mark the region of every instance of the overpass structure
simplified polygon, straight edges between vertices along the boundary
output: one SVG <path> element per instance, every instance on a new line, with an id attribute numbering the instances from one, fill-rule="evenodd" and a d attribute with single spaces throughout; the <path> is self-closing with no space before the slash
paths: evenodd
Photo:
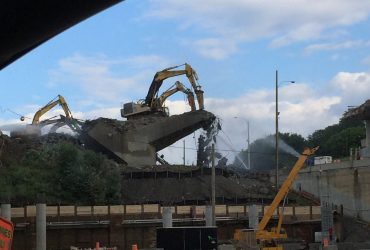
<path id="1" fill-rule="evenodd" d="M 55 0 L 51 1 L 35 0 L 2 0 L 0 3 L 0 70 L 27 53 L 58 34 L 93 15 L 122 1 L 123 0 L 106 0 L 102 1 L 98 0 Z"/>
<path id="2" fill-rule="evenodd" d="M 164 207 L 159 204 L 143 204 L 139 205 L 80 206 L 46 206 L 45 212 L 46 220 L 46 238 L 48 249 L 68 249 L 73 246 L 85 249 L 94 245 L 98 238 L 101 245 L 123 249 L 131 249 L 132 244 L 137 244 L 139 248 L 154 249 L 156 245 L 156 228 L 161 227 L 163 223 L 162 214 Z M 284 210 L 284 228 L 288 230 L 289 235 L 312 242 L 314 238 L 314 232 L 320 230 L 320 206 L 286 206 Z M 35 205 L 30 205 L 23 207 L 14 207 L 10 209 L 11 219 L 15 226 L 13 250 L 23 250 L 36 249 L 35 231 L 36 225 L 37 209 Z M 248 226 L 249 206 L 244 204 L 235 204 L 231 205 L 219 204 L 215 209 L 219 240 L 226 242 L 233 238 L 234 229 Z M 168 206 L 172 212 L 173 222 L 174 227 L 189 226 L 204 226 L 206 209 L 204 205 L 199 206 L 191 205 Z M 267 211 L 268 206 L 258 205 L 257 210 L 260 218 Z M 277 217 L 275 212 L 272 223 L 277 223 Z"/>
<path id="3" fill-rule="evenodd" d="M 354 160 L 329 164 L 316 165 L 302 169 L 296 178 L 292 186 L 296 191 L 307 192 L 318 198 L 323 197 L 329 202 L 337 207 L 343 214 L 368 222 L 370 222 L 370 159 Z"/>
<path id="4" fill-rule="evenodd" d="M 350 108 L 344 115 L 344 119 L 359 120 L 364 121 L 366 128 L 366 139 L 362 142 L 361 155 L 360 161 L 353 157 L 347 161 L 312 166 L 302 169 L 296 178 L 293 185 L 293 189 L 310 195 L 317 200 L 322 199 L 338 207 L 340 213 L 368 222 L 370 222 L 370 99 L 359 106 Z M 283 175 L 282 179 L 286 179 Z"/>
<path id="5" fill-rule="evenodd" d="M 366 130 L 366 138 L 362 144 L 361 156 L 366 157 L 370 157 L 370 99 L 357 107 L 355 107 L 349 108 L 347 112 L 345 112 L 344 117 L 346 119 L 353 119 L 360 120 L 364 121 Z"/>

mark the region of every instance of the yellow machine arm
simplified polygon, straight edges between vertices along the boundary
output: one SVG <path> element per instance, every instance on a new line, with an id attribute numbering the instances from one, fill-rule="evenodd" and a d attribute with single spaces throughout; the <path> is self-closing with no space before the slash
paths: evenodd
<path id="1" fill-rule="evenodd" d="M 258 237 L 258 231 L 262 231 L 265 230 L 266 226 L 271 218 L 274 212 L 277 208 L 281 201 L 289 190 L 300 169 L 301 169 L 304 164 L 304 163 L 308 156 L 313 155 L 318 148 L 319 147 L 316 147 L 311 149 L 309 148 L 304 149 L 303 153 L 300 155 L 297 161 L 291 170 L 288 176 L 284 182 L 279 190 L 270 206 L 264 215 L 262 219 L 258 225 L 257 234 L 257 239 Z M 281 226 L 281 222 L 280 220 L 280 225 L 277 227 L 280 228 Z"/>
<path id="2" fill-rule="evenodd" d="M 60 95 L 57 96 L 57 97 L 52 100 L 47 104 L 43 107 L 38 110 L 35 114 L 33 118 L 32 125 L 37 125 L 40 121 L 41 116 L 48 112 L 50 110 L 54 107 L 59 104 L 62 108 L 63 109 L 67 119 L 73 119 L 72 113 L 71 112 L 64 98 Z"/>
<path id="3" fill-rule="evenodd" d="M 196 107 L 195 108 L 194 96 L 193 92 L 189 89 L 184 86 L 181 82 L 177 81 L 176 80 L 175 87 L 173 88 L 171 88 L 162 93 L 160 97 L 156 100 L 158 100 L 156 105 L 159 105 L 155 108 L 160 108 L 163 106 L 166 99 L 177 92 L 182 92 L 186 94 L 188 99 L 189 104 L 191 108 L 191 111 L 195 111 Z"/>
<path id="4" fill-rule="evenodd" d="M 156 73 L 153 80 L 146 97 L 145 100 L 145 104 L 152 107 L 152 103 L 155 99 L 155 95 L 156 96 L 164 80 L 171 77 L 182 75 L 186 75 L 193 88 L 196 95 L 199 107 L 200 110 L 204 109 L 203 91 L 201 90 L 201 86 L 197 84 L 198 77 L 195 70 L 189 65 L 190 64 L 185 63 L 185 69 L 183 70 L 172 70 L 182 66 L 176 66 L 168 68 L 165 69 Z"/>

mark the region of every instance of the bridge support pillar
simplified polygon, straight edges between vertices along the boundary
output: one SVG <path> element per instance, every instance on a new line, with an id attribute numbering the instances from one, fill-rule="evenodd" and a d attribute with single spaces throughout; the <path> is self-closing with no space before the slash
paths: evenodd
<path id="1" fill-rule="evenodd" d="M 205 208 L 205 216 L 206 226 L 209 227 L 213 226 L 213 220 L 212 211 L 212 207 L 211 205 L 207 205 Z"/>
<path id="2" fill-rule="evenodd" d="M 42 204 L 38 203 L 40 204 L 36 204 L 36 250 L 46 250 L 46 204 Z"/>
<path id="3" fill-rule="evenodd" d="M 1 216 L 6 219 L 6 220 L 11 221 L 11 204 L 1 204 Z"/>
<path id="4" fill-rule="evenodd" d="M 257 229 L 258 225 L 258 215 L 257 206 L 255 205 L 252 205 L 248 206 L 248 214 L 249 228 L 256 229 Z"/>

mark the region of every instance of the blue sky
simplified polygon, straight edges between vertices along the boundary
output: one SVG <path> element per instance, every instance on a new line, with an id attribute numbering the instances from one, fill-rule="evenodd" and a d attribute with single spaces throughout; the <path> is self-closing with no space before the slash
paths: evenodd
<path id="1" fill-rule="evenodd" d="M 84 119 L 96 118 L 100 116 L 120 118 L 119 110 L 122 103 L 144 98 L 155 72 L 169 66 L 177 65 L 187 62 L 196 69 L 205 92 L 206 108 L 220 117 L 224 124 L 224 131 L 233 142 L 233 147 L 241 149 L 246 141 L 239 134 L 245 134 L 245 120 L 250 121 L 252 140 L 274 132 L 274 98 L 275 70 L 279 70 L 279 81 L 294 80 L 296 84 L 281 84 L 279 108 L 281 112 L 280 127 L 282 132 L 295 132 L 306 136 L 316 130 L 337 122 L 348 105 L 358 105 L 370 97 L 370 39 L 369 26 L 370 2 L 366 0 L 329 0 L 319 1 L 297 0 L 293 1 L 283 0 L 272 1 L 250 0 L 202 0 L 149 0 L 137 1 L 127 0 L 79 24 L 45 43 L 0 72 L 2 90 L 0 124 L 16 123 L 18 117 L 6 109 L 29 116 L 59 93 L 66 98 L 75 116 Z M 180 113 L 188 109 L 185 104 L 183 95 L 178 94 L 169 98 L 168 104 L 171 113 Z M 163 88 L 169 87 L 176 79 L 169 79 Z M 51 114 L 58 114 L 62 110 L 56 109 Z M 187 84 L 186 79 L 177 78 Z"/>

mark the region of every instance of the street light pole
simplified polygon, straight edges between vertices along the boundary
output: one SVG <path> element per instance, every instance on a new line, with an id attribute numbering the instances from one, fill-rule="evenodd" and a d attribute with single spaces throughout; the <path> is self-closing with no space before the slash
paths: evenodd
<path id="1" fill-rule="evenodd" d="M 278 166 L 279 161 L 278 148 L 279 144 L 278 143 L 278 138 L 279 140 L 278 133 L 278 118 L 279 114 L 278 109 L 278 70 L 276 70 L 276 84 L 275 88 L 276 100 L 275 107 L 276 105 L 275 120 L 275 129 L 276 127 L 275 136 L 275 150 L 276 148 L 275 156 L 276 168 L 275 181 L 275 185 L 277 191 L 278 189 L 278 171 L 279 173 Z"/>
<path id="2" fill-rule="evenodd" d="M 279 188 L 279 145 L 279 125 L 278 121 L 279 117 L 278 100 L 278 89 L 279 85 L 278 76 L 278 70 L 276 70 L 276 81 L 275 85 L 276 103 L 275 122 L 275 129 L 276 127 L 275 136 L 275 147 L 276 151 L 275 153 L 276 169 L 275 184 L 277 192 L 278 192 Z M 285 82 L 290 83 L 295 83 L 295 81 L 283 81 L 279 83 L 281 83 Z"/>
<path id="3" fill-rule="evenodd" d="M 248 141 L 247 140 L 248 146 L 248 167 L 251 171 L 251 158 L 250 143 L 250 124 L 248 120 L 247 124 L 248 126 L 247 133 L 248 137 L 247 139 Z"/>

